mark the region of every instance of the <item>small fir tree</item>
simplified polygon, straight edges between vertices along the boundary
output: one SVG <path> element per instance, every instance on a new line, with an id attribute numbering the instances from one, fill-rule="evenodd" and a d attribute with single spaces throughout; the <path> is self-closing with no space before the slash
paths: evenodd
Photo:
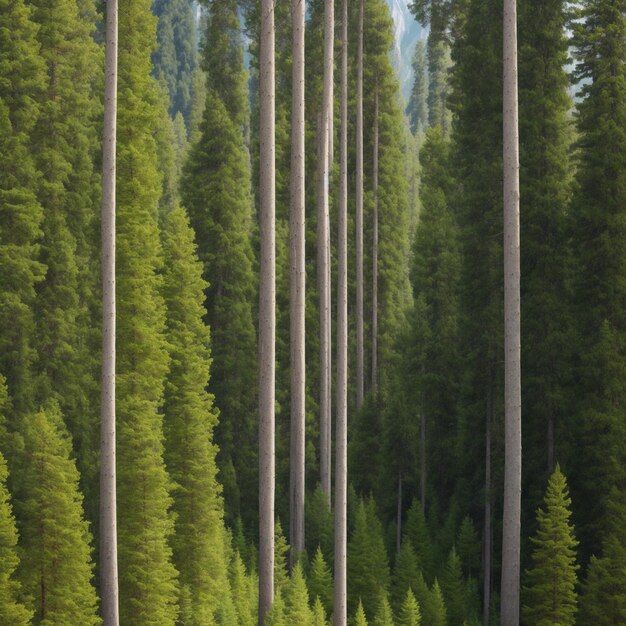
<path id="1" fill-rule="evenodd" d="M 479 571 L 481 556 L 481 548 L 480 539 L 472 521 L 470 517 L 466 516 L 463 520 L 459 529 L 456 545 L 457 551 L 463 567 L 464 575 L 468 578 Z"/>
<path id="2" fill-rule="evenodd" d="M 257 622 L 255 612 L 255 608 L 254 595 L 251 588 L 250 579 L 246 573 L 246 569 L 243 561 L 239 553 L 236 551 L 230 564 L 230 583 L 232 598 L 237 614 L 239 626 L 254 626 Z"/>
<path id="3" fill-rule="evenodd" d="M 574 625 L 577 602 L 576 582 L 577 578 L 576 548 L 578 544 L 574 535 L 574 529 L 570 522 L 571 512 L 571 502 L 565 477 L 558 466 L 549 480 L 544 500 L 544 507 L 537 511 L 538 528 L 536 534 L 531 540 L 534 546 L 533 555 L 533 568 L 527 572 L 523 612 L 526 623 L 542 626 L 554 625 L 569 626 Z"/>
<path id="4" fill-rule="evenodd" d="M 368 624 L 362 602 L 360 599 L 359 601 L 358 607 L 353 620 L 353 626 L 368 626 Z"/>
<path id="5" fill-rule="evenodd" d="M 433 569 L 433 548 L 430 535 L 421 505 L 418 499 L 415 498 L 409 509 L 406 522 L 404 528 L 404 538 L 409 541 L 417 557 L 417 564 L 428 581 Z"/>
<path id="6" fill-rule="evenodd" d="M 435 579 L 430 593 L 430 597 L 422 606 L 421 604 L 424 618 L 424 623 L 430 626 L 446 626 L 448 623 L 447 616 L 447 612 L 445 604 L 444 597 L 437 579 Z"/>
<path id="7" fill-rule="evenodd" d="M 311 624 L 313 626 L 327 626 L 326 612 L 323 605 L 319 597 L 315 599 L 313 606 L 313 616 Z"/>
<path id="8" fill-rule="evenodd" d="M 308 593 L 306 583 L 300 563 L 297 563 L 293 568 L 289 582 L 286 588 L 285 597 L 285 619 L 288 624 L 296 624 L 304 626 L 311 626 L 313 619 L 313 613 L 309 605 Z"/>
<path id="9" fill-rule="evenodd" d="M 409 589 L 406 594 L 404 602 L 403 602 L 398 614 L 398 618 L 397 622 L 398 626 L 420 626 L 421 622 L 421 616 L 420 607 L 411 589 Z"/>
<path id="10" fill-rule="evenodd" d="M 411 543 L 409 539 L 405 539 L 402 543 L 399 552 L 397 553 L 391 581 L 391 590 L 392 606 L 397 613 L 405 599 L 407 591 L 410 589 L 415 590 L 420 584 L 419 578 L 421 578 L 421 583 L 428 591 L 417 563 L 417 559 Z"/>
<path id="11" fill-rule="evenodd" d="M 281 589 L 278 589 L 275 594 L 274 600 L 271 608 L 267 613 L 264 620 L 264 626 L 290 626 L 285 617 L 285 604 Z"/>
<path id="12" fill-rule="evenodd" d="M 376 610 L 372 624 L 375 626 L 394 626 L 395 622 L 394 623 L 393 613 L 386 593 L 379 597 L 378 607 Z"/>
<path id="13" fill-rule="evenodd" d="M 277 520 L 275 526 L 274 555 L 274 586 L 275 594 L 278 590 L 282 590 L 283 597 L 286 601 L 286 593 L 285 591 L 289 581 L 288 566 L 288 560 L 289 546 L 282 530 L 281 520 Z"/>
<path id="14" fill-rule="evenodd" d="M 318 547 L 313 560 L 310 566 L 307 578 L 307 584 L 311 601 L 318 597 L 327 613 L 331 614 L 333 603 L 333 580 L 331 571 L 325 560 L 320 548 Z"/>
<path id="15" fill-rule="evenodd" d="M 463 622 L 467 619 L 466 592 L 466 584 L 463 576 L 461 562 L 454 546 L 450 553 L 441 577 L 441 587 L 445 601 L 445 605 L 447 610 L 447 615 L 450 626 L 462 626 Z"/>

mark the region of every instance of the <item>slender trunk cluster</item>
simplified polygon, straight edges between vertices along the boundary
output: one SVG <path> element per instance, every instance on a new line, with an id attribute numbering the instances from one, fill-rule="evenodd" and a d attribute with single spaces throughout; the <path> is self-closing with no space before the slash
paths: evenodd
<path id="1" fill-rule="evenodd" d="M 347 312 L 347 200 L 348 196 L 347 181 L 347 172 L 348 78 L 348 0 L 343 0 L 342 15 L 341 99 L 340 165 L 338 228 L 338 270 L 337 313 L 337 377 L 336 381 L 337 401 L 336 434 L 335 517 L 335 571 L 334 626 L 346 626 L 347 622 L 347 351 L 348 335 Z"/>
<path id="2" fill-rule="evenodd" d="M 317 205 L 317 234 L 318 248 L 317 253 L 320 324 L 320 480 L 322 489 L 327 496 L 328 506 L 331 506 L 331 294 L 329 200 L 330 164 L 332 160 L 333 92 L 334 60 L 334 0 L 325 0 L 324 46 L 324 76 L 322 109 L 318 131 Z"/>
<path id="3" fill-rule="evenodd" d="M 516 0 L 504 0 L 503 58 L 504 90 L 503 96 L 504 144 L 504 240 L 505 378 L 505 454 L 501 600 L 501 625 L 506 626 L 517 626 L 519 622 L 520 578 L 521 486 L 521 376 L 520 315 L 520 205 L 517 46 L 517 9 Z"/>
<path id="4" fill-rule="evenodd" d="M 275 338 L 276 324 L 275 191 L 275 48 L 274 0 L 262 0 L 260 60 L 260 208 L 259 216 L 260 232 L 259 371 L 259 598 L 259 625 L 263 626 L 266 614 L 272 606 L 274 594 L 274 521 L 275 487 Z"/>
<path id="5" fill-rule="evenodd" d="M 304 551 L 305 459 L 305 55 L 305 0 L 292 0 L 293 38 L 293 88 L 291 162 L 290 254 L 290 328 L 291 350 L 291 439 L 290 462 L 290 537 L 292 564 L 298 555 Z"/>
<path id="6" fill-rule="evenodd" d="M 102 253 L 103 321 L 101 415 L 100 523 L 100 564 L 102 615 L 105 626 L 119 626 L 119 603 L 117 549 L 116 467 L 116 423 L 115 390 L 116 364 L 116 304 L 115 249 L 116 231 L 115 224 L 116 202 L 116 137 L 117 115 L 118 19 L 118 0 L 108 0 L 106 12 L 106 52 L 102 186 Z"/>
<path id="7" fill-rule="evenodd" d="M 364 16 L 364 0 L 359 0 L 358 36 L 357 55 L 357 89 L 356 100 L 357 104 L 356 121 L 356 191 L 355 195 L 356 207 L 355 221 L 356 225 L 356 361 L 356 406 L 358 410 L 362 406 L 364 398 L 364 296 L 363 273 L 363 38 Z"/>

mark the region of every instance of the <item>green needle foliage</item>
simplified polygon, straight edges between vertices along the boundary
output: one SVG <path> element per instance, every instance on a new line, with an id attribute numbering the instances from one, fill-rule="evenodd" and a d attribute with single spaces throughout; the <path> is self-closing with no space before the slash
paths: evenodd
<path id="1" fill-rule="evenodd" d="M 20 544 L 24 554 L 19 569 L 19 576 L 30 606 L 34 611 L 34 624 L 77 624 L 95 626 L 102 622 L 97 614 L 97 594 L 91 583 L 93 574 L 89 527 L 83 516 L 83 498 L 79 491 L 79 476 L 75 463 L 71 458 L 71 441 L 58 408 L 54 407 L 26 416 L 21 420 L 20 431 L 24 444 L 24 464 L 21 470 L 20 487 L 15 506 L 16 514 L 20 522 Z"/>
<path id="2" fill-rule="evenodd" d="M 265 617 L 264 626 L 290 626 L 289 622 L 285 619 L 285 604 L 281 589 L 277 589 L 272 606 Z"/>
<path id="3" fill-rule="evenodd" d="M 45 268 L 39 261 L 39 244 L 43 211 L 36 197 L 37 179 L 30 136 L 39 115 L 39 102 L 44 90 L 44 65 L 36 38 L 37 28 L 32 19 L 32 8 L 27 6 L 23 0 L 1 0 L 0 5 L 0 370 L 4 375 L 16 410 L 20 412 L 33 407 L 33 393 L 32 370 L 36 355 L 34 340 L 34 315 L 35 285 L 42 280 Z"/>
<path id="4" fill-rule="evenodd" d="M 228 595 L 227 565 L 224 554 L 225 533 L 221 492 L 217 480 L 216 449 L 212 442 L 212 434 L 217 421 L 217 413 L 212 404 L 212 398 L 207 392 L 211 359 L 209 330 L 203 322 L 205 283 L 202 278 L 202 268 L 195 254 L 194 236 L 183 208 L 176 208 L 165 220 L 162 237 L 165 262 L 163 291 L 167 308 L 166 331 L 170 356 L 170 370 L 165 387 L 164 420 L 166 466 L 174 484 L 172 509 L 175 515 L 175 531 L 171 541 L 174 564 L 178 570 L 181 593 L 189 593 L 188 614 L 179 616 L 180 625 L 198 626 L 211 620 L 215 610 Z"/>
<path id="5" fill-rule="evenodd" d="M 364 610 L 363 605 L 361 600 L 359 600 L 359 604 L 353 620 L 353 626 L 368 626 L 368 624 Z"/>
<path id="6" fill-rule="evenodd" d="M 428 95 L 428 87 L 427 65 L 426 48 L 424 42 L 420 40 L 416 43 L 412 64 L 414 75 L 414 81 L 407 112 L 410 118 L 411 129 L 414 134 L 423 133 L 426 129 L 428 125 L 428 107 L 427 103 Z"/>
<path id="7" fill-rule="evenodd" d="M 316 597 L 313 607 L 313 616 L 311 624 L 313 626 L 327 626 L 328 623 L 326 617 L 326 613 L 323 605 L 320 599 Z"/>
<path id="8" fill-rule="evenodd" d="M 394 626 L 395 622 L 394 623 L 393 613 L 386 594 L 386 593 L 379 597 L 378 607 L 375 614 L 372 622 L 373 626 Z"/>
<path id="9" fill-rule="evenodd" d="M 394 567 L 391 582 L 391 590 L 392 606 L 397 613 L 405 600 L 406 594 L 409 589 L 416 590 L 420 577 L 425 587 L 418 564 L 417 557 L 409 539 L 405 539 L 402 543 L 399 551 L 396 555 Z"/>
<path id="10" fill-rule="evenodd" d="M 331 571 L 325 560 L 320 548 L 318 547 L 312 562 L 310 566 L 307 578 L 307 586 L 309 591 L 311 602 L 317 598 L 320 600 L 325 610 L 328 614 L 332 614 L 333 600 L 333 580 Z"/>
<path id="11" fill-rule="evenodd" d="M 448 622 L 447 619 L 447 612 L 443 595 L 437 579 L 435 579 L 431 592 L 430 598 L 426 599 L 423 604 L 420 602 L 424 618 L 424 623 L 433 626 L 446 626 Z"/>
<path id="12" fill-rule="evenodd" d="M 301 565 L 298 562 L 293 568 L 289 582 L 286 588 L 285 597 L 285 619 L 288 624 L 296 624 L 304 626 L 311 626 L 313 619 L 313 613 L 309 605 L 309 600 L 307 588 Z"/>
<path id="13" fill-rule="evenodd" d="M 5 458 L 0 453 L 0 622 L 8 626 L 29 626 L 32 614 L 18 599 L 21 588 L 20 584 L 14 577 L 14 573 L 19 564 L 19 558 L 16 550 L 18 538 L 9 495 L 6 485 L 8 472 Z"/>
<path id="14" fill-rule="evenodd" d="M 162 117 L 161 92 L 151 74 L 150 55 L 156 42 L 156 19 L 151 16 L 149 0 L 121 0 L 119 7 L 124 19 L 120 20 L 118 151 L 118 226 L 117 245 L 118 267 L 118 375 L 117 379 L 118 461 L 118 537 L 120 584 L 120 620 L 129 626 L 149 624 L 173 626 L 177 615 L 177 573 L 172 561 L 172 550 L 169 543 L 174 527 L 170 509 L 172 502 L 170 494 L 171 485 L 163 458 L 163 390 L 168 368 L 168 356 L 165 336 L 166 310 L 162 295 L 163 281 L 161 274 L 162 257 L 157 214 L 162 180 L 158 172 L 154 131 Z"/>
<path id="15" fill-rule="evenodd" d="M 447 611 L 448 621 L 450 626 L 461 626 L 468 616 L 466 600 L 467 598 L 465 581 L 463 575 L 461 562 L 454 546 L 449 555 L 448 560 L 441 575 L 441 587 Z"/>
<path id="16" fill-rule="evenodd" d="M 239 626 L 255 626 L 257 623 L 256 608 L 256 587 L 255 580 L 251 577 L 247 575 L 245 565 L 238 552 L 235 552 L 230 564 L 230 584 L 232 597 L 238 619 Z"/>
<path id="17" fill-rule="evenodd" d="M 433 569 L 433 548 L 428 527 L 419 500 L 416 498 L 409 509 L 406 523 L 404 527 L 404 542 L 408 541 L 416 554 L 418 567 L 424 574 L 426 578 L 431 580 L 430 576 Z"/>
<path id="18" fill-rule="evenodd" d="M 573 526 L 570 522 L 571 513 L 570 509 L 571 503 L 565 477 L 558 466 L 549 481 L 546 491 L 543 508 L 537 511 L 538 530 L 531 540 L 534 546 L 533 555 L 533 567 L 527 574 L 523 612 L 526 623 L 541 626 L 555 625 L 562 626 L 572 626 L 575 622 L 577 596 L 576 589 L 577 577 L 576 548 L 578 544 L 575 538 Z"/>
<path id="19" fill-rule="evenodd" d="M 409 589 L 406 594 L 404 601 L 399 611 L 397 622 L 398 626 L 420 626 L 421 622 L 421 618 L 420 607 L 411 589 Z"/>

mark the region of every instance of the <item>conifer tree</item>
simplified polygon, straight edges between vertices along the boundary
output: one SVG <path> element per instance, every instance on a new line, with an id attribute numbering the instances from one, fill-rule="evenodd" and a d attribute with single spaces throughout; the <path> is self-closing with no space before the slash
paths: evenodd
<path id="1" fill-rule="evenodd" d="M 448 622 L 450 626 L 462 626 L 464 621 L 468 618 L 466 602 L 466 586 L 463 576 L 461 562 L 453 546 L 441 577 L 441 588 L 445 602 L 447 613 Z"/>
<path id="2" fill-rule="evenodd" d="M 19 557 L 16 550 L 18 538 L 9 495 L 6 485 L 8 472 L 6 462 L 2 454 L 0 452 L 0 622 L 9 626 L 27 626 L 30 622 L 32 614 L 19 600 L 21 586 L 14 576 L 15 571 L 19 564 Z"/>
<path id="3" fill-rule="evenodd" d="M 373 626 L 394 626 L 395 622 L 394 623 L 393 613 L 386 594 L 384 592 L 383 595 L 379 597 L 378 605 L 372 622 Z"/>
<path id="4" fill-rule="evenodd" d="M 184 209 L 178 208 L 166 217 L 163 229 L 163 255 L 165 260 L 163 292 L 167 309 L 166 331 L 170 358 L 170 369 L 165 388 L 164 409 L 165 459 L 168 472 L 174 483 L 172 510 L 175 516 L 175 528 L 171 543 L 174 563 L 178 571 L 181 594 L 186 592 L 190 595 L 188 616 L 179 617 L 180 624 L 202 624 L 209 621 L 224 598 L 228 596 L 227 566 L 224 557 L 225 530 L 223 524 L 223 509 L 215 459 L 216 449 L 212 442 L 212 434 L 217 421 L 217 412 L 212 405 L 212 398 L 206 391 L 209 379 L 210 349 L 209 329 L 203 323 L 205 283 L 202 278 L 202 267 L 195 255 L 194 236 Z"/>
<path id="5" fill-rule="evenodd" d="M 456 548 L 463 567 L 464 575 L 468 578 L 477 573 L 480 566 L 480 540 L 470 517 L 466 515 L 461 524 L 457 537 Z"/>
<path id="6" fill-rule="evenodd" d="M 157 83 L 151 76 L 150 55 L 156 40 L 156 18 L 150 15 L 150 0 L 121 0 L 119 32 L 118 185 L 117 191 L 118 319 L 117 419 L 118 423 L 118 527 L 120 586 L 120 622 L 130 626 L 148 623 L 172 626 L 177 616 L 177 572 L 171 561 L 172 551 L 168 543 L 173 531 L 173 520 L 169 512 L 171 504 L 170 485 L 163 458 L 163 416 L 161 412 L 165 379 L 168 372 L 168 358 L 165 334 L 166 310 L 161 291 L 163 283 L 160 273 L 162 253 L 157 214 L 161 185 L 158 169 L 154 131 L 162 118 L 163 104 Z"/>
<path id="7" fill-rule="evenodd" d="M 288 564 L 288 560 L 289 546 L 282 530 L 281 520 L 277 520 L 274 529 L 274 567 L 273 571 L 274 587 L 275 592 L 280 589 L 283 593 L 283 599 L 287 600 L 285 591 L 289 581 Z"/>
<path id="8" fill-rule="evenodd" d="M 409 541 L 417 557 L 417 563 L 422 572 L 428 580 L 432 574 L 433 568 L 433 547 L 426 521 L 420 503 L 418 499 L 414 499 L 408 513 L 404 529 L 404 533 L 405 541 Z"/>
<path id="9" fill-rule="evenodd" d="M 430 597 L 425 597 L 424 602 L 420 601 L 420 606 L 423 614 L 424 624 L 428 624 L 431 626 L 446 626 L 448 623 L 447 616 L 447 612 L 443 595 L 437 579 L 435 579 L 430 593 Z M 419 602 L 419 596 L 417 598 Z"/>
<path id="10" fill-rule="evenodd" d="M 333 539 L 333 514 L 328 506 L 327 497 L 321 486 L 318 486 L 315 491 L 307 497 L 305 512 L 305 531 L 307 550 L 308 554 L 314 554 L 319 546 L 328 563 L 333 563 L 333 550 L 334 546 Z"/>
<path id="11" fill-rule="evenodd" d="M 36 196 L 36 172 L 29 138 L 39 114 L 41 96 L 44 90 L 44 67 L 36 37 L 37 29 L 32 20 L 32 7 L 28 7 L 23 0 L 6 0 L 0 4 L 0 131 L 0 269 L 0 371 L 4 375 L 16 411 L 21 412 L 33 405 L 32 369 L 35 358 L 33 305 L 35 297 L 35 286 L 43 277 L 45 268 L 39 261 L 39 243 L 43 213 Z"/>
<path id="12" fill-rule="evenodd" d="M 285 619 L 287 624 L 301 624 L 304 626 L 312 626 L 313 613 L 309 605 L 309 601 L 307 587 L 300 563 L 296 563 L 292 570 L 291 576 L 285 592 Z"/>
<path id="13" fill-rule="evenodd" d="M 153 12 L 159 19 L 157 29 L 158 47 L 153 56 L 154 74 L 159 79 L 163 79 L 167 85 L 169 98 L 169 112 L 172 119 L 181 113 L 186 125 L 189 126 L 194 93 L 194 74 L 197 63 L 196 42 L 196 32 L 193 0 L 156 0 L 153 4 Z"/>
<path id="14" fill-rule="evenodd" d="M 314 626 L 327 626 L 326 612 L 322 603 L 320 599 L 316 598 L 312 608 L 313 614 L 311 625 Z"/>
<path id="15" fill-rule="evenodd" d="M 312 602 L 318 597 L 327 613 L 332 613 L 333 595 L 333 583 L 332 574 L 329 567 L 326 562 L 320 547 L 318 547 L 308 572 L 307 579 L 307 585 Z"/>
<path id="16" fill-rule="evenodd" d="M 271 609 L 266 614 L 263 622 L 264 626 L 288 626 L 288 623 L 285 618 L 285 604 L 282 592 L 280 589 L 275 594 Z"/>
<path id="17" fill-rule="evenodd" d="M 382 528 L 376 514 L 374 501 L 370 500 L 367 504 L 361 501 L 356 512 L 353 532 L 348 547 L 348 577 L 350 581 L 348 592 L 349 607 L 351 613 L 357 609 L 359 598 L 363 603 L 366 615 L 373 616 L 378 605 L 381 595 L 388 592 L 390 580 L 388 560 L 382 534 Z"/>
<path id="18" fill-rule="evenodd" d="M 623 373 L 626 366 L 626 325 L 623 313 L 626 303 L 626 241 L 623 235 L 626 216 L 625 191 L 626 165 L 626 69 L 623 64 L 626 30 L 626 3 L 596 0 L 582 3 L 574 27 L 575 58 L 578 62 L 575 76 L 581 83 L 578 122 L 579 141 L 577 189 L 570 211 L 575 266 L 574 299 L 580 342 L 579 349 L 581 364 L 576 376 L 576 416 L 573 436 L 578 444 L 573 452 L 571 482 L 574 501 L 584 503 L 578 527 L 584 553 L 599 553 L 600 542 L 611 526 L 611 516 L 608 512 L 609 500 L 615 493 L 622 493 L 626 474 L 626 454 L 622 442 L 626 439 L 625 402 L 623 391 Z"/>
<path id="19" fill-rule="evenodd" d="M 255 612 L 256 603 L 255 594 L 255 590 L 246 571 L 244 563 L 239 553 L 235 552 L 229 568 L 231 593 L 237 614 L 238 622 L 239 626 L 255 626 L 257 622 Z"/>
<path id="20" fill-rule="evenodd" d="M 405 598 L 399 611 L 397 622 L 398 626 L 419 626 L 421 623 L 421 616 L 420 607 L 411 589 L 408 589 Z"/>
<path id="21" fill-rule="evenodd" d="M 236 2 L 212 2 L 208 14 L 208 31 L 202 64 L 206 72 L 207 87 L 205 107 L 197 139 L 191 146 L 180 186 L 182 203 L 188 211 L 198 241 L 198 255 L 204 267 L 204 279 L 209 285 L 206 291 L 206 320 L 211 329 L 213 365 L 210 387 L 222 415 L 214 436 L 220 449 L 218 460 L 224 492 L 227 519 L 231 525 L 240 513 L 247 529 L 256 527 L 256 514 L 250 508 L 240 509 L 240 498 L 246 503 L 257 497 L 256 366 L 256 342 L 252 303 L 255 291 L 253 271 L 254 257 L 250 238 L 252 225 L 251 173 L 243 133 L 247 112 L 242 46 L 239 33 Z"/>
<path id="22" fill-rule="evenodd" d="M 353 626 L 367 626 L 368 624 L 364 610 L 363 605 L 361 600 L 359 600 L 359 604 L 353 620 Z"/>
<path id="23" fill-rule="evenodd" d="M 392 606 L 397 613 L 401 606 L 409 589 L 416 590 L 418 583 L 418 578 L 423 579 L 418 564 L 418 560 L 410 540 L 405 539 L 396 555 L 394 567 L 391 582 L 391 592 Z"/>
<path id="24" fill-rule="evenodd" d="M 24 591 L 34 612 L 34 624 L 81 624 L 95 626 L 101 623 L 97 613 L 97 595 L 92 585 L 93 567 L 91 556 L 91 535 L 83 515 L 82 496 L 79 491 L 79 475 L 71 455 L 71 441 L 57 406 L 25 416 L 20 422 L 20 433 L 24 443 L 23 458 L 27 461 L 21 469 L 20 485 L 15 504 L 16 516 L 19 521 L 20 543 L 24 553 L 18 572 Z"/>
<path id="25" fill-rule="evenodd" d="M 577 601 L 576 584 L 576 572 L 578 568 L 576 561 L 576 551 L 577 543 L 571 521 L 571 502 L 565 477 L 558 466 L 548 482 L 544 502 L 544 508 L 537 510 L 538 528 L 536 534 L 531 540 L 534 545 L 532 569 L 527 572 L 523 613 L 525 621 L 540 626 L 555 624 L 562 626 L 574 625 Z"/>
<path id="26" fill-rule="evenodd" d="M 416 44 L 412 64 L 414 76 L 414 81 L 407 110 L 410 119 L 411 129 L 414 134 L 424 132 L 427 127 L 428 121 L 428 110 L 427 105 L 428 89 L 426 49 L 423 41 L 419 40 Z"/>

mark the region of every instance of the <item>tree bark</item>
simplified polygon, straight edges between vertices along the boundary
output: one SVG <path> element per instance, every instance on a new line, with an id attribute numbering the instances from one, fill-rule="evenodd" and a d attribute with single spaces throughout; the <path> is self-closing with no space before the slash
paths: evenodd
<path id="1" fill-rule="evenodd" d="M 373 151 L 373 194 L 374 198 L 373 215 L 373 238 L 372 261 L 372 351 L 371 359 L 372 377 L 372 393 L 376 395 L 378 386 L 378 269 L 379 229 L 379 218 L 378 214 L 379 204 L 378 192 L 379 180 L 379 102 L 378 85 L 376 82 L 374 97 L 374 121 L 373 142 L 374 146 Z"/>
<path id="2" fill-rule="evenodd" d="M 260 231 L 259 373 L 259 622 L 260 626 L 264 624 L 266 614 L 272 606 L 274 593 L 274 515 L 275 493 L 275 329 L 276 321 L 275 298 L 275 74 L 274 52 L 275 48 L 274 0 L 262 0 L 260 55 L 260 207 L 259 215 Z"/>
<path id="3" fill-rule="evenodd" d="M 293 38 L 293 69 L 291 171 L 290 244 L 291 261 L 290 274 L 290 325 L 291 347 L 291 440 L 290 463 L 290 528 L 291 564 L 304 551 L 305 459 L 305 233 L 305 26 L 305 0 L 292 0 Z"/>
<path id="4" fill-rule="evenodd" d="M 317 230 L 318 248 L 317 253 L 320 318 L 320 477 L 321 488 L 326 495 L 329 508 L 331 504 L 331 302 L 329 196 L 330 162 L 332 157 L 332 148 L 330 142 L 332 135 L 333 108 L 334 44 L 334 0 L 326 0 L 325 7 L 324 48 L 324 77 L 322 110 L 318 132 L 317 203 Z"/>
<path id="5" fill-rule="evenodd" d="M 505 451 L 501 602 L 501 626 L 517 626 L 519 622 L 520 574 L 521 488 L 521 456 L 522 450 L 521 431 L 520 296 L 520 221 L 518 90 L 517 67 L 517 11 L 516 0 L 504 0 L 503 62 L 504 91 L 503 95 L 504 143 L 504 226 L 505 354 Z"/>
<path id="6" fill-rule="evenodd" d="M 357 105 L 356 120 L 356 191 L 355 195 L 356 205 L 355 215 L 356 235 L 356 352 L 356 406 L 357 410 L 361 408 L 364 398 L 364 298 L 363 269 L 363 38 L 364 16 L 364 0 L 359 0 L 357 58 L 357 88 L 356 101 Z"/>
<path id="7" fill-rule="evenodd" d="M 337 390 L 335 505 L 335 578 L 334 601 L 334 626 L 346 626 L 347 622 L 347 345 L 348 341 L 347 308 L 347 185 L 347 133 L 348 115 L 347 111 L 348 53 L 348 0 L 343 0 L 342 31 L 341 108 L 339 205 L 338 218 L 338 273 L 337 318 L 337 375 L 336 384 Z"/>
<path id="8" fill-rule="evenodd" d="M 119 626 L 119 597 L 117 547 L 116 474 L 116 406 L 115 399 L 116 365 L 116 226 L 116 152 L 118 37 L 118 0 L 108 0 L 106 10 L 106 32 L 103 152 L 102 187 L 102 258 L 103 322 L 101 412 L 100 525 L 100 567 L 103 626 Z"/>

